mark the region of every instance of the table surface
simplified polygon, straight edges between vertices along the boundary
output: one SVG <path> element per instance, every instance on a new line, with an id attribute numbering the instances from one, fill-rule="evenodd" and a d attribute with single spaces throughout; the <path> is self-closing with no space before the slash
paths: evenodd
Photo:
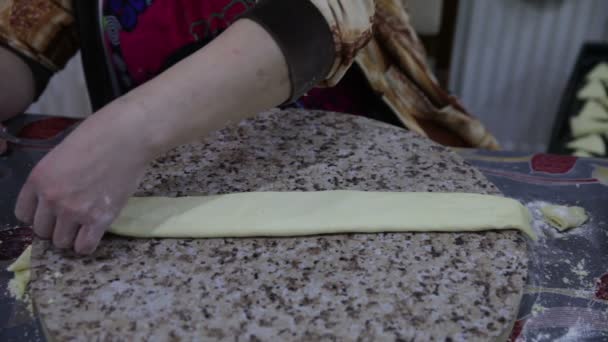
<path id="1" fill-rule="evenodd" d="M 535 229 L 542 239 L 531 246 L 530 273 L 521 305 L 518 320 L 512 334 L 513 339 L 532 341 L 554 340 L 559 337 L 574 341 L 582 340 L 595 341 L 608 340 L 608 256 L 606 252 L 608 244 L 608 212 L 606 208 L 608 200 L 608 160 L 578 158 L 537 154 L 459 150 L 460 154 L 470 163 L 477 167 L 506 195 L 520 200 L 527 205 L 536 217 L 542 202 L 583 206 L 588 212 L 591 220 L 583 226 L 565 233 L 560 233 L 547 225 L 535 224 Z M 31 317 L 20 303 L 16 303 L 4 293 L 0 293 L 2 308 L 0 312 L 0 340 L 41 340 L 38 320 Z M 5 266 L 32 240 L 27 228 L 14 228 L 15 222 L 7 217 L 2 217 L 0 229 L 0 239 L 2 243 L 0 266 Z M 30 151 L 28 164 L 32 165 L 43 155 L 45 151 Z M 4 288 L 11 275 L 3 270 L 0 274 L 0 283 Z"/>
<path id="2" fill-rule="evenodd" d="M 74 258 L 37 239 L 34 244 L 30 291 L 49 334 L 59 340 L 90 337 L 139 339 L 144 336 L 214 339 L 231 336 L 246 340 L 307 340 L 416 338 L 420 340 L 454 340 L 493 339 L 509 332 L 523 293 L 528 264 L 527 247 L 523 235 L 513 230 L 498 232 L 342 234 L 282 238 L 210 239 L 106 239 L 90 258 Z M 291 109 L 267 112 L 166 153 L 151 163 L 136 196 L 210 195 L 254 191 L 307 191 L 340 190 L 499 193 L 497 188 L 458 155 L 409 131 L 361 117 L 323 112 Z M 166 316 L 182 318 L 167 321 Z"/>
<path id="3" fill-rule="evenodd" d="M 540 218 L 539 208 L 545 203 L 580 206 L 586 209 L 590 219 L 581 227 L 562 233 L 536 219 L 534 228 L 541 237 L 531 248 L 528 283 L 525 288 L 518 319 L 512 335 L 512 340 L 539 341 L 552 341 L 561 337 L 565 341 L 608 341 L 608 159 L 581 158 L 543 154 L 460 150 L 460 154 L 470 163 L 475 166 L 507 196 L 515 198 L 526 204 L 536 218 Z"/>

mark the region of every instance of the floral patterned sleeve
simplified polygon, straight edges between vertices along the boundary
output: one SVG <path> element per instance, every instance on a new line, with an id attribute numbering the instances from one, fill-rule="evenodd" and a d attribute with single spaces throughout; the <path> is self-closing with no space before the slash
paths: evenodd
<path id="1" fill-rule="evenodd" d="M 372 37 L 372 26 L 374 22 L 375 8 L 375 0 L 310 0 L 320 11 L 327 21 L 331 31 L 333 39 L 335 52 L 332 66 L 321 85 L 332 86 L 338 83 L 338 82 L 353 63 L 358 52 L 364 48 Z"/>

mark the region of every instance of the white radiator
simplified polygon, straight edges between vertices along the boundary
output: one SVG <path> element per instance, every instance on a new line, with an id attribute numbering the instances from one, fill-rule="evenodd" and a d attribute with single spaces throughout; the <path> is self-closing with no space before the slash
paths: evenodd
<path id="1" fill-rule="evenodd" d="M 497 137 L 505 149 L 542 151 L 546 149 L 561 97 L 582 44 L 586 41 L 608 40 L 608 1 L 604 0 L 461 0 L 450 86 L 451 90 L 460 96 L 468 109 L 481 119 Z"/>

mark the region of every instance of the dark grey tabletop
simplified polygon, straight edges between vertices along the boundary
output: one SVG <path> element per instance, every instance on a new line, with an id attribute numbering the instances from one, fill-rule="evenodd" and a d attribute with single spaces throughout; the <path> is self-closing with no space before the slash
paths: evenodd
<path id="1" fill-rule="evenodd" d="M 561 338 L 565 341 L 608 341 L 608 160 L 578 158 L 552 155 L 503 152 L 484 152 L 472 150 L 459 150 L 460 154 L 470 163 L 477 167 L 507 196 L 518 199 L 527 205 L 535 217 L 534 227 L 540 238 L 538 242 L 530 245 L 530 272 L 518 319 L 511 337 L 515 341 L 547 341 Z M 28 170 L 45 154 L 45 150 L 22 147 L 0 157 L 0 188 L 4 190 L 0 198 L 0 285 L 4 290 L 11 274 L 3 270 L 31 241 L 31 234 L 28 228 L 21 228 L 12 216 L 12 207 L 18 190 Z M 16 302 L 3 291 L 0 295 L 0 341 L 42 340 L 37 320 L 31 316 L 23 305 Z M 543 223 L 538 210 L 545 203 L 583 206 L 587 211 L 591 220 L 583 226 L 564 233 L 560 233 Z"/>
<path id="2" fill-rule="evenodd" d="M 522 301 L 519 316 L 511 337 L 513 341 L 552 341 L 560 338 L 564 341 L 608 341 L 608 159 L 581 158 L 543 154 L 504 152 L 488 152 L 461 150 L 461 155 L 480 170 L 507 196 L 515 198 L 526 204 L 535 217 L 534 227 L 540 238 L 530 249 L 529 277 Z M 562 233 L 544 223 L 538 210 L 546 203 L 584 207 L 590 217 L 589 221 L 581 227 Z"/>

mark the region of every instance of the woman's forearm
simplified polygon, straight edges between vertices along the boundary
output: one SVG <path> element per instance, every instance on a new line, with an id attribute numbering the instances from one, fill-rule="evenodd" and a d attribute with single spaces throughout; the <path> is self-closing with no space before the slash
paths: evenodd
<path id="1" fill-rule="evenodd" d="M 24 111 L 30 105 L 33 100 L 35 89 L 34 79 L 27 65 L 17 56 L 12 52 L 0 46 L 0 122 Z"/>
<path id="2" fill-rule="evenodd" d="M 172 147 L 192 140 L 231 123 L 278 105 L 285 101 L 290 96 L 290 86 L 287 63 L 279 47 L 268 33 L 260 26 L 252 21 L 244 19 L 236 22 L 225 32 L 205 47 L 174 66 L 151 81 L 139 87 L 110 105 L 119 110 L 110 110 L 109 113 L 122 112 L 123 116 L 114 124 L 121 125 L 120 129 L 130 127 L 139 140 L 151 154 L 156 155 Z"/>

